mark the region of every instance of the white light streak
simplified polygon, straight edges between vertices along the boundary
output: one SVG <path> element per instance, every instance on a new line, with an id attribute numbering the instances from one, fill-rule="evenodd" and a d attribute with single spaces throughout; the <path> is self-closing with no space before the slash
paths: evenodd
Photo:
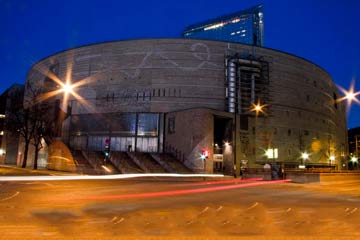
<path id="1" fill-rule="evenodd" d="M 148 174 L 128 174 L 106 175 L 85 175 L 63 176 L 10 176 L 0 177 L 0 181 L 58 181 L 81 180 L 100 180 L 121 179 L 137 178 L 146 177 L 176 177 L 180 178 L 199 177 L 225 177 L 221 174 L 174 174 L 150 173 Z"/>

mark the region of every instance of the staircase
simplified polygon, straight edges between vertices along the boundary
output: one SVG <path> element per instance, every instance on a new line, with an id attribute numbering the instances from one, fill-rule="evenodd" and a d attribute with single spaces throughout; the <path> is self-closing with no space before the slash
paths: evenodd
<path id="1" fill-rule="evenodd" d="M 101 164 L 101 166 L 107 173 L 108 174 L 118 174 L 122 172 L 113 164 L 113 162 L 109 159 L 108 158 L 106 162 L 104 157 L 103 152 L 98 151 L 96 152 L 98 161 L 100 160 Z M 108 169 L 106 169 L 103 167 L 105 166 Z"/>
<path id="2" fill-rule="evenodd" d="M 165 153 L 159 153 L 157 154 L 152 154 L 152 157 L 158 162 L 169 172 L 178 173 L 180 173 L 189 174 L 194 172 L 192 171 L 176 158 L 173 156 L 169 154 Z"/>
<path id="3" fill-rule="evenodd" d="M 96 171 L 89 162 L 85 158 L 80 150 L 74 150 L 76 151 L 72 151 L 73 158 L 75 162 L 76 166 L 76 169 L 78 173 L 87 174 L 94 174 L 98 173 Z"/>
<path id="4" fill-rule="evenodd" d="M 124 174 L 133 173 L 142 173 L 144 172 L 139 166 L 135 164 L 129 155 L 125 152 L 117 152 L 113 151 L 112 153 L 111 151 L 111 155 L 110 159 L 114 166 L 116 166 L 116 168 L 120 170 L 120 172 Z"/>
<path id="5" fill-rule="evenodd" d="M 164 168 L 155 160 L 152 157 L 149 153 L 132 152 L 128 152 L 130 153 L 127 153 L 138 166 L 143 170 L 148 173 L 164 173 L 166 172 Z"/>

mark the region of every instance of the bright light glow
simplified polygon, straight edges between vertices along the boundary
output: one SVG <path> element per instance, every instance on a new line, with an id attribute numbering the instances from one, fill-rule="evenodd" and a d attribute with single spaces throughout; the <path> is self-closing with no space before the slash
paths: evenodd
<path id="1" fill-rule="evenodd" d="M 0 149 L 0 155 L 3 155 L 5 152 L 3 149 Z"/>
<path id="2" fill-rule="evenodd" d="M 300 170 L 301 169 L 305 169 L 307 167 L 304 165 L 299 165 Z"/>
<path id="3" fill-rule="evenodd" d="M 258 114 L 261 113 L 265 114 L 264 109 L 265 106 L 266 108 L 267 104 L 261 105 L 259 100 L 257 104 L 252 103 L 252 109 L 251 107 L 250 112 L 256 112 L 256 116 L 260 115 Z"/>
<path id="4" fill-rule="evenodd" d="M 269 150 L 268 148 L 265 152 L 265 156 L 266 155 L 268 159 L 277 159 L 278 157 L 278 149 L 276 148 L 270 148 Z"/>
<path id="5" fill-rule="evenodd" d="M 0 135 L 4 135 L 4 131 L 0 131 Z"/>
<path id="6" fill-rule="evenodd" d="M 331 155 L 329 159 L 332 161 L 336 160 L 335 159 L 335 156 L 332 155 L 332 157 Z"/>
<path id="7" fill-rule="evenodd" d="M 104 165 L 102 165 L 102 167 L 105 171 L 110 173 L 112 171 Z"/>
<path id="8" fill-rule="evenodd" d="M 71 93 L 73 89 L 73 86 L 71 84 L 67 83 L 63 85 L 63 91 L 67 94 Z"/>
<path id="9" fill-rule="evenodd" d="M 346 99 L 347 105 L 347 109 L 349 110 L 351 106 L 351 103 L 354 102 L 358 104 L 360 104 L 360 102 L 358 98 L 357 97 L 360 93 L 360 91 L 355 92 L 355 81 L 353 80 L 352 79 L 349 90 L 346 90 L 340 86 L 338 86 L 339 90 L 343 93 L 344 96 L 335 100 L 338 102 L 345 101 Z"/>
<path id="10" fill-rule="evenodd" d="M 231 23 L 236 23 L 240 21 L 240 19 L 238 18 L 231 20 Z"/>
<path id="11" fill-rule="evenodd" d="M 124 179 L 144 177 L 175 177 L 179 178 L 196 177 L 210 177 L 208 178 L 217 177 L 224 177 L 224 174 L 174 174 L 168 173 L 170 174 L 162 173 L 150 173 L 146 174 L 128 174 L 106 175 L 88 175 L 62 176 L 10 176 L 0 177 L 0 181 L 57 181 L 80 180 L 99 180 L 120 179 Z"/>
<path id="12" fill-rule="evenodd" d="M 5 115 L 4 114 L 0 114 L 0 118 L 5 118 Z"/>
<path id="13" fill-rule="evenodd" d="M 231 144 L 228 142 L 226 142 L 224 143 L 225 147 L 227 147 Z"/>
<path id="14" fill-rule="evenodd" d="M 224 23 L 216 23 L 218 24 L 214 24 L 204 28 L 205 31 L 213 29 L 219 28 L 224 26 Z"/>
<path id="15" fill-rule="evenodd" d="M 93 74 L 72 84 L 71 82 L 72 70 L 74 55 L 74 51 L 69 51 L 66 61 L 67 62 L 65 77 L 66 81 L 64 84 L 64 81 L 59 79 L 56 75 L 49 70 L 48 66 L 41 64 L 36 64 L 35 69 L 55 82 L 55 83 L 61 87 L 59 89 L 47 92 L 36 98 L 35 103 L 41 102 L 45 100 L 60 94 L 64 93 L 62 101 L 62 109 L 65 110 L 68 103 L 69 94 L 77 100 L 81 106 L 85 108 L 87 111 L 91 112 L 95 111 L 95 107 L 85 100 L 84 98 L 74 91 L 77 88 L 84 85 L 89 84 L 95 81 L 103 76 L 103 73 L 99 72 L 100 73 Z"/>
<path id="16" fill-rule="evenodd" d="M 357 157 L 353 157 L 350 159 L 352 160 L 350 161 L 354 163 L 358 161 Z"/>
<path id="17" fill-rule="evenodd" d="M 309 158 L 309 154 L 305 152 L 303 153 L 302 153 L 301 157 L 303 158 L 301 159 L 307 160 Z"/>

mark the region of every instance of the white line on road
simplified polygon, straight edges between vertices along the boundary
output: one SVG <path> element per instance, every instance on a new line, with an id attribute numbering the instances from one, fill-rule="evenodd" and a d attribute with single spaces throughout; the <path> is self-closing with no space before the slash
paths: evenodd
<path id="1" fill-rule="evenodd" d="M 16 192 L 16 193 L 6 198 L 2 199 L 0 199 L 0 201 L 4 201 L 8 200 L 17 196 L 20 192 Z"/>

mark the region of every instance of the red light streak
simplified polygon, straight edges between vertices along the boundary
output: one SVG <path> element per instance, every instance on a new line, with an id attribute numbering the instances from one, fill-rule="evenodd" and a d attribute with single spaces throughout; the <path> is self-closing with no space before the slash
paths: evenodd
<path id="1" fill-rule="evenodd" d="M 261 181 L 264 179 L 262 178 L 250 178 L 248 179 L 234 179 L 230 180 L 214 181 L 200 182 L 196 183 L 182 184 L 176 185 L 179 186 L 193 186 L 210 185 L 217 185 L 230 183 L 247 182 Z"/>
<path id="2" fill-rule="evenodd" d="M 241 188 L 256 186 L 262 185 L 266 185 L 280 183 L 291 182 L 291 179 L 286 179 L 284 180 L 279 180 L 259 182 L 255 182 L 235 185 L 220 186 L 214 187 L 196 189 L 192 189 L 178 190 L 158 192 L 142 193 L 129 194 L 119 195 L 97 196 L 89 197 L 78 199 L 76 200 L 114 200 L 129 199 L 146 198 L 159 197 L 170 196 L 190 194 L 212 192 L 226 190 Z"/>

